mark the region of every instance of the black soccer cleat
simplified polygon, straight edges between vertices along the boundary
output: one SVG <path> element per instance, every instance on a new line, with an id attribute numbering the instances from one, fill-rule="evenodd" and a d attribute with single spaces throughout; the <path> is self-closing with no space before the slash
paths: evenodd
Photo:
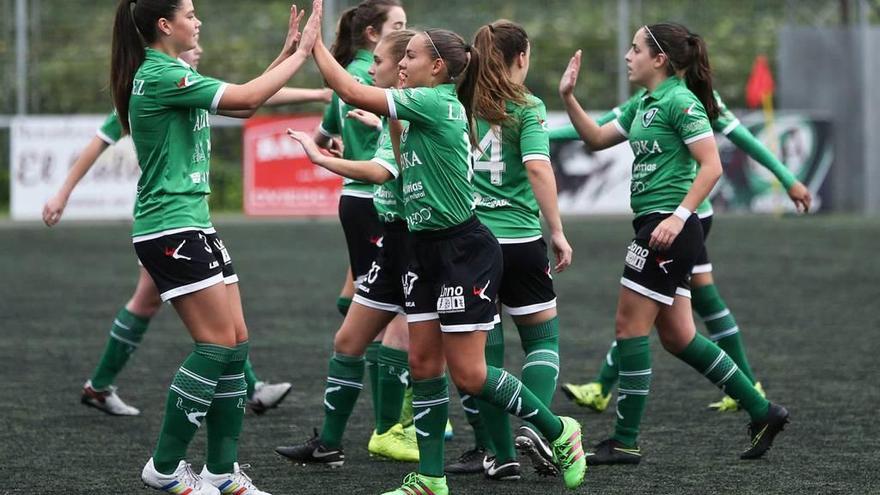
<path id="1" fill-rule="evenodd" d="M 485 471 L 484 472 L 486 478 L 495 481 L 515 481 L 521 479 L 521 471 L 520 464 L 517 460 L 512 460 L 505 463 L 499 463 L 495 457 L 493 457 L 484 464 Z"/>
<path id="2" fill-rule="evenodd" d="M 541 476 L 557 476 L 560 470 L 554 461 L 553 453 L 541 436 L 528 426 L 521 426 L 517 431 L 515 438 L 515 445 L 519 452 L 529 458 L 537 474 Z"/>
<path id="3" fill-rule="evenodd" d="M 751 446 L 740 455 L 740 459 L 748 460 L 761 458 L 771 447 L 774 439 L 777 434 L 781 432 L 789 421 L 790 415 L 788 411 L 782 406 L 771 403 L 767 415 L 762 421 L 752 422 L 748 425 L 749 434 L 751 441 Z"/>
<path id="4" fill-rule="evenodd" d="M 445 472 L 449 474 L 475 474 L 484 472 L 484 462 L 486 458 L 486 450 L 480 447 L 476 447 L 461 454 L 456 462 L 450 464 L 445 467 Z"/>
<path id="5" fill-rule="evenodd" d="M 301 444 L 290 446 L 281 446 L 276 448 L 274 452 L 296 464 L 321 464 L 333 467 L 341 467 L 344 463 L 344 451 L 340 448 L 331 448 L 326 446 L 320 439 L 316 429 L 312 438 Z"/>
<path id="6" fill-rule="evenodd" d="M 594 447 L 594 451 L 586 454 L 586 459 L 587 465 L 604 465 L 625 464 L 636 465 L 640 463 L 642 456 L 639 446 L 629 447 L 613 438 L 609 438 L 599 443 Z"/>

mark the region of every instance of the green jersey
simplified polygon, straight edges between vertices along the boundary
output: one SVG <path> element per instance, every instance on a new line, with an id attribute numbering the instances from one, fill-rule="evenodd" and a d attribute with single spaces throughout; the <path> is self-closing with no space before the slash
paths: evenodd
<path id="1" fill-rule="evenodd" d="M 108 115 L 104 122 L 97 132 L 97 136 L 108 145 L 113 145 L 122 137 L 123 133 L 122 127 L 115 110 L 109 115 Z"/>
<path id="2" fill-rule="evenodd" d="M 348 112 L 357 108 L 345 103 L 334 93 L 330 103 L 325 111 L 319 132 L 328 137 L 335 136 L 341 136 L 344 145 L 343 158 L 347 160 L 360 161 L 370 160 L 376 151 L 381 130 L 367 126 L 356 120 L 346 118 Z M 347 72 L 362 84 L 372 85 L 373 81 L 368 72 L 373 60 L 373 54 L 367 50 L 358 50 L 353 61 L 347 67 Z M 342 195 L 366 198 L 372 197 L 374 185 L 350 179 L 344 177 Z"/>
<path id="3" fill-rule="evenodd" d="M 477 134 L 479 138 L 479 147 L 474 153 L 474 182 L 476 211 L 478 217 L 502 243 L 528 242 L 541 237 L 540 211 L 528 178 L 525 162 L 535 160 L 550 163 L 548 130 L 546 124 L 546 110 L 542 100 L 530 95 L 526 106 L 507 103 L 507 112 L 511 117 L 511 124 L 492 125 L 481 119 L 477 119 Z"/>
<path id="4" fill-rule="evenodd" d="M 671 213 L 676 209 L 687 194 L 695 178 L 697 165 L 690 153 L 687 145 L 714 135 L 704 108 L 698 99 L 679 77 L 670 77 L 651 92 L 644 95 L 636 105 L 629 105 L 613 123 L 620 133 L 628 138 L 635 157 L 632 169 L 631 194 L 631 208 L 637 216 L 656 212 Z"/>
<path id="5" fill-rule="evenodd" d="M 211 150 L 209 112 L 215 114 L 226 85 L 220 81 L 199 75 L 194 69 L 159 51 L 146 48 L 146 59 L 135 74 L 129 109 L 130 128 L 142 174 L 138 182 L 134 216 L 133 235 L 137 241 L 160 236 L 170 231 L 182 228 L 211 228 L 207 196 L 210 192 L 209 181 L 210 154 Z"/>
<path id="6" fill-rule="evenodd" d="M 410 124 L 401 137 L 400 150 L 400 167 L 403 179 L 404 213 L 410 231 L 439 230 L 459 225 L 473 216 L 473 188 L 471 183 L 470 150 L 467 119 L 464 107 L 458 101 L 454 84 L 444 84 L 431 88 L 386 89 L 390 119 L 405 120 Z"/>
<path id="7" fill-rule="evenodd" d="M 402 184 L 400 177 L 399 168 L 395 156 L 388 126 L 388 118 L 383 121 L 383 130 L 379 139 L 378 149 L 371 161 L 377 163 L 389 171 L 394 178 L 382 184 L 376 185 L 373 194 L 373 202 L 379 218 L 383 223 L 390 223 L 404 220 L 403 207 L 404 202 Z"/>

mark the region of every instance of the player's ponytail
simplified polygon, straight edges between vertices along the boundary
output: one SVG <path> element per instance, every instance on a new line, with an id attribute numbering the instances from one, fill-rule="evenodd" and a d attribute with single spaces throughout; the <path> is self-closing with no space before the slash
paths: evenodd
<path id="1" fill-rule="evenodd" d="M 178 7 L 180 0 L 121 0 L 117 8 L 114 22 L 111 55 L 111 93 L 117 115 L 125 133 L 130 133 L 130 124 L 128 116 L 129 102 L 133 86 L 134 76 L 146 57 L 145 46 L 154 43 L 158 36 L 157 21 L 162 18 L 172 20 Z"/>
<path id="2" fill-rule="evenodd" d="M 351 63 L 359 49 L 373 49 L 366 35 L 367 28 L 371 27 L 379 34 L 383 25 L 387 20 L 389 11 L 394 7 L 402 6 L 398 0 L 365 0 L 358 5 L 344 11 L 338 23 L 336 37 L 330 51 L 339 64 L 345 67 Z"/>
<path id="3" fill-rule="evenodd" d="M 692 33 L 685 27 L 679 24 L 669 23 L 660 23 L 645 26 L 645 41 L 653 57 L 663 53 L 667 59 L 667 72 L 669 76 L 682 72 L 686 85 L 702 103 L 710 120 L 716 119 L 720 113 L 720 109 L 714 95 L 712 84 L 712 73 L 708 55 L 708 50 L 704 40 L 699 35 Z"/>
<path id="4" fill-rule="evenodd" d="M 517 57 L 528 52 L 529 41 L 525 30 L 517 24 L 507 20 L 499 20 L 479 28 L 474 37 L 473 45 L 479 52 L 480 67 L 479 80 L 475 88 L 475 114 L 491 124 L 509 124 L 511 119 L 506 110 L 506 101 L 521 105 L 525 105 L 528 91 L 523 84 L 517 83 L 511 79 L 510 69 Z"/>
<path id="5" fill-rule="evenodd" d="M 479 81 L 481 55 L 478 49 L 466 43 L 462 37 L 451 31 L 439 29 L 428 29 L 423 34 L 426 48 L 432 59 L 442 59 L 446 67 L 448 80 L 456 85 L 457 95 L 465 110 L 468 123 L 471 143 L 475 146 L 477 142 L 474 118 L 476 89 Z"/>

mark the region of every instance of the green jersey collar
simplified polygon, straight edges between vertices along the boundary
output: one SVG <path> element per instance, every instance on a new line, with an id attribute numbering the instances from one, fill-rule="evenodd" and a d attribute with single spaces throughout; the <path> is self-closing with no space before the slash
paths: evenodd
<path id="1" fill-rule="evenodd" d="M 682 79 L 676 76 L 672 76 L 668 78 L 655 88 L 653 92 L 647 93 L 643 96 L 643 100 L 652 99 L 659 100 L 670 90 L 675 87 L 683 85 L 684 83 Z"/>
<path id="2" fill-rule="evenodd" d="M 352 61 L 357 60 L 367 62 L 371 64 L 374 60 L 374 56 L 372 52 L 368 50 L 364 49 L 358 49 Z"/>

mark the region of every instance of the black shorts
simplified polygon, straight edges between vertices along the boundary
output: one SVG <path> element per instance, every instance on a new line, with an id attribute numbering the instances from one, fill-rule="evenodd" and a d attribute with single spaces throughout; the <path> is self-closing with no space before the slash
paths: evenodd
<path id="1" fill-rule="evenodd" d="M 383 240 L 384 232 L 371 198 L 363 198 L 351 196 L 341 196 L 338 208 L 339 215 L 346 241 L 349 257 L 349 261 L 356 288 L 370 270 L 372 262 L 377 256 Z"/>
<path id="2" fill-rule="evenodd" d="M 648 248 L 651 234 L 657 225 L 670 215 L 656 213 L 642 216 L 635 219 L 633 225 L 636 234 L 627 249 L 624 272 L 621 281 L 622 285 L 638 293 L 667 305 L 673 305 L 675 294 L 690 297 L 690 275 L 696 260 L 704 246 L 702 229 L 699 219 L 696 215 L 691 215 L 669 249 L 661 252 Z"/>
<path id="3" fill-rule="evenodd" d="M 373 309 L 404 314 L 405 299 L 403 285 L 407 271 L 410 245 L 406 222 L 401 221 L 393 223 L 384 223 L 385 236 L 377 256 L 363 281 L 357 287 L 357 291 L 353 299 L 354 302 Z"/>
<path id="4" fill-rule="evenodd" d="M 490 331 L 499 320 L 496 303 L 503 272 L 503 255 L 497 240 L 485 226 L 473 217 L 457 226 L 438 231 L 412 233 L 412 247 L 409 269 L 404 280 L 407 319 L 411 323 L 439 319 L 442 332 L 466 332 L 478 330 Z"/>
<path id="5" fill-rule="evenodd" d="M 553 286 L 551 267 L 547 254 L 547 247 L 543 237 L 529 242 L 501 244 L 504 264 L 503 276 L 499 293 L 499 298 L 503 308 L 511 316 L 528 315 L 556 307 L 556 296 Z"/>
<path id="6" fill-rule="evenodd" d="M 712 272 L 712 267 L 705 242 L 709 235 L 714 217 L 711 215 L 704 218 L 700 218 L 700 222 L 703 230 L 704 242 L 704 246 L 702 251 L 696 260 L 691 273 L 707 273 Z"/>
<path id="7" fill-rule="evenodd" d="M 221 282 L 231 284 L 239 282 L 228 251 L 214 229 L 194 229 L 176 232 L 135 242 L 134 246 L 138 259 L 154 281 L 163 303 L 175 297 L 198 291 Z"/>

